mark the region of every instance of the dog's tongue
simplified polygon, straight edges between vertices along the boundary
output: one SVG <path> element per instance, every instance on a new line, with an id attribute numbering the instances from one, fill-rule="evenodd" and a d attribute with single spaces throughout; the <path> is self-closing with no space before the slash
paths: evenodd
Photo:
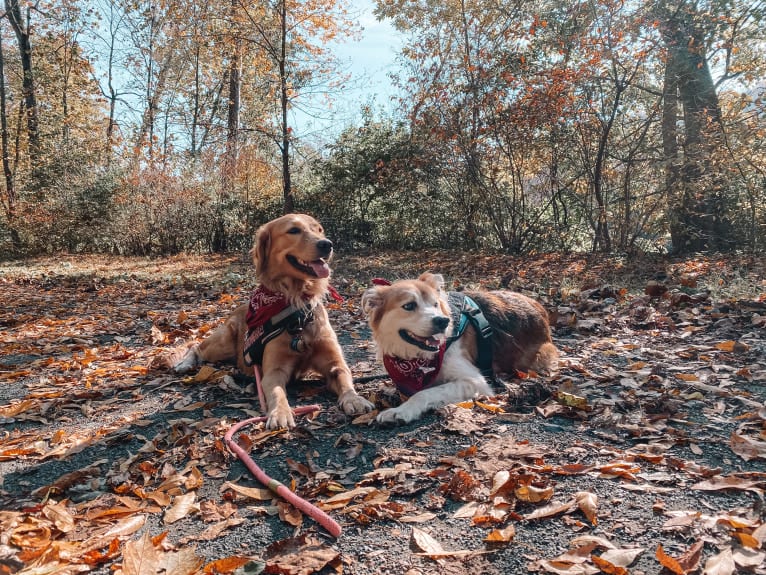
<path id="1" fill-rule="evenodd" d="M 313 269 L 314 273 L 320 278 L 325 278 L 329 277 L 330 273 L 330 269 L 326 261 L 320 259 L 309 262 L 309 266 Z"/>

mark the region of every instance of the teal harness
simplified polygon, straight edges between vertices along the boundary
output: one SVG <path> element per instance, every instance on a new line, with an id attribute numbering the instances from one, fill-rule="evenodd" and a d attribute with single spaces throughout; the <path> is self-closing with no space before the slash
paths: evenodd
<path id="1" fill-rule="evenodd" d="M 462 336 L 469 322 L 477 332 L 477 365 L 483 376 L 491 382 L 494 378 L 492 366 L 492 328 L 477 303 L 470 297 L 460 292 L 448 292 L 448 300 L 451 310 L 452 321 L 456 328 L 455 332 L 447 340 L 447 347 Z"/>

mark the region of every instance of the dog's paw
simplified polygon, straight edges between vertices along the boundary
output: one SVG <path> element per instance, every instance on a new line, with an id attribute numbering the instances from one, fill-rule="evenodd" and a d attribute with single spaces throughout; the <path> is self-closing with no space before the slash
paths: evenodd
<path id="1" fill-rule="evenodd" d="M 339 397 L 338 402 L 345 414 L 350 415 L 357 415 L 369 412 L 374 409 L 374 405 L 370 402 L 356 393 L 356 392 L 349 391 Z"/>
<path id="2" fill-rule="evenodd" d="M 279 429 L 284 428 L 291 429 L 296 426 L 292 410 L 287 406 L 280 406 L 270 411 L 266 423 L 266 429 Z"/>
<path id="3" fill-rule="evenodd" d="M 167 360 L 173 371 L 180 374 L 189 372 L 199 365 L 199 357 L 196 350 L 196 347 L 189 347 L 183 355 L 177 354 L 181 357 L 174 357 L 171 355 Z"/>
<path id="4" fill-rule="evenodd" d="M 376 416 L 376 421 L 380 424 L 404 424 L 409 423 L 419 417 L 420 411 L 411 409 L 406 403 L 394 408 L 390 408 L 383 411 Z"/>

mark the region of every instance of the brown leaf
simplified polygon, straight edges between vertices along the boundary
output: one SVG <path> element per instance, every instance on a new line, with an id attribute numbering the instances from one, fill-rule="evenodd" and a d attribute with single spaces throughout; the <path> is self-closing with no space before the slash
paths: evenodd
<path id="1" fill-rule="evenodd" d="M 502 529 L 497 529 L 493 530 L 489 533 L 485 539 L 486 542 L 491 543 L 508 543 L 512 540 L 515 535 L 515 529 L 513 525 L 509 525 Z"/>
<path id="2" fill-rule="evenodd" d="M 335 568 L 341 566 L 340 553 L 314 537 L 305 534 L 299 537 L 290 538 L 270 544 L 266 549 L 264 555 L 267 573 L 277 573 L 281 575 L 310 575 L 319 572 L 328 567 Z"/>
<path id="3" fill-rule="evenodd" d="M 726 548 L 715 556 L 711 557 L 707 560 L 703 571 L 703 575 L 731 575 L 735 572 L 736 568 L 731 548 Z"/>
<path id="4" fill-rule="evenodd" d="M 746 461 L 754 459 L 766 459 L 766 442 L 753 439 L 732 431 L 730 438 L 730 446 L 732 450 Z"/>
<path id="5" fill-rule="evenodd" d="M 591 558 L 592 562 L 600 569 L 600 571 L 608 575 L 627 575 L 628 571 L 624 567 L 615 565 L 606 559 L 592 554 Z"/>
<path id="6" fill-rule="evenodd" d="M 221 493 L 227 489 L 230 489 L 246 497 L 261 501 L 268 501 L 275 497 L 274 493 L 270 489 L 241 486 L 232 482 L 225 482 L 220 489 Z"/>
<path id="7" fill-rule="evenodd" d="M 164 575 L 191 575 L 197 572 L 204 563 L 204 559 L 197 555 L 193 547 L 183 547 L 179 551 L 166 553 L 161 557 L 160 568 L 164 570 Z"/>
<path id="8" fill-rule="evenodd" d="M 205 574 L 212 575 L 224 575 L 232 573 L 241 567 L 249 563 L 254 560 L 250 557 L 236 556 L 230 556 L 232 557 L 223 558 L 209 563 L 204 566 L 203 571 Z"/>
<path id="9" fill-rule="evenodd" d="M 636 558 L 644 552 L 645 548 L 623 548 L 619 549 L 608 549 L 599 556 L 616 566 L 625 567 L 629 567 L 634 562 Z"/>
<path id="10" fill-rule="evenodd" d="M 411 534 L 411 546 L 423 553 L 430 555 L 441 555 L 445 552 L 440 544 L 430 535 L 424 531 L 414 527 L 413 526 Z"/>
<path id="11" fill-rule="evenodd" d="M 303 520 L 303 514 L 296 507 L 285 501 L 279 500 L 275 503 L 278 509 L 278 513 L 281 520 L 295 527 L 301 527 Z"/>
<path id="12" fill-rule="evenodd" d="M 656 557 L 662 566 L 669 570 L 673 573 L 677 575 L 686 575 L 686 572 L 676 559 L 669 556 L 665 553 L 661 544 L 659 544 L 656 551 Z"/>
<path id="13" fill-rule="evenodd" d="M 751 491 L 760 495 L 763 494 L 762 481 L 743 478 L 735 476 L 717 476 L 710 479 L 692 485 L 690 489 L 709 491 L 714 491 L 730 489 Z"/>
<path id="14" fill-rule="evenodd" d="M 130 541 L 126 543 L 123 552 L 122 571 L 123 575 L 156 575 L 159 571 L 162 559 L 161 557 L 162 553 L 153 545 L 149 533 L 145 532 L 143 536 L 137 541 Z"/>
<path id="15" fill-rule="evenodd" d="M 581 491 L 576 493 L 574 497 L 577 504 L 580 509 L 592 525 L 596 526 L 598 523 L 597 513 L 598 499 L 597 495 L 590 492 Z"/>
<path id="16" fill-rule="evenodd" d="M 553 517 L 554 516 L 572 511 L 576 505 L 576 502 L 572 500 L 567 502 L 552 502 L 545 506 L 523 516 L 524 520 L 529 520 Z"/>
<path id="17" fill-rule="evenodd" d="M 537 503 L 550 500 L 554 493 L 554 487 L 540 488 L 530 485 L 522 485 L 514 490 L 514 494 L 520 501 L 533 503 Z"/>
<path id="18" fill-rule="evenodd" d="M 165 524 L 171 524 L 191 514 L 199 511 L 199 504 L 196 503 L 196 492 L 190 492 L 185 494 L 176 496 L 173 501 L 172 507 L 166 511 L 163 519 Z"/>
<path id="19" fill-rule="evenodd" d="M 678 563 L 687 574 L 698 570 L 704 545 L 704 541 L 697 541 L 682 555 L 678 559 Z"/>

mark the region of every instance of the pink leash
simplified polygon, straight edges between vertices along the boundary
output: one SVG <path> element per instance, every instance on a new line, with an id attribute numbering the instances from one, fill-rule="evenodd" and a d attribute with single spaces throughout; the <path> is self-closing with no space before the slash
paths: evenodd
<path id="1" fill-rule="evenodd" d="M 234 425 L 225 434 L 224 441 L 232 452 L 238 457 L 257 480 L 305 514 L 315 520 L 335 538 L 339 537 L 341 533 L 341 526 L 326 513 L 288 489 L 284 484 L 268 476 L 254 461 L 233 439 L 233 434 L 247 425 L 264 421 L 268 418 L 260 416 L 245 420 Z M 265 398 L 262 388 L 259 366 L 254 367 L 260 404 L 263 412 L 267 411 Z M 296 407 L 293 411 L 295 416 L 317 411 L 321 408 L 317 405 Z"/>

